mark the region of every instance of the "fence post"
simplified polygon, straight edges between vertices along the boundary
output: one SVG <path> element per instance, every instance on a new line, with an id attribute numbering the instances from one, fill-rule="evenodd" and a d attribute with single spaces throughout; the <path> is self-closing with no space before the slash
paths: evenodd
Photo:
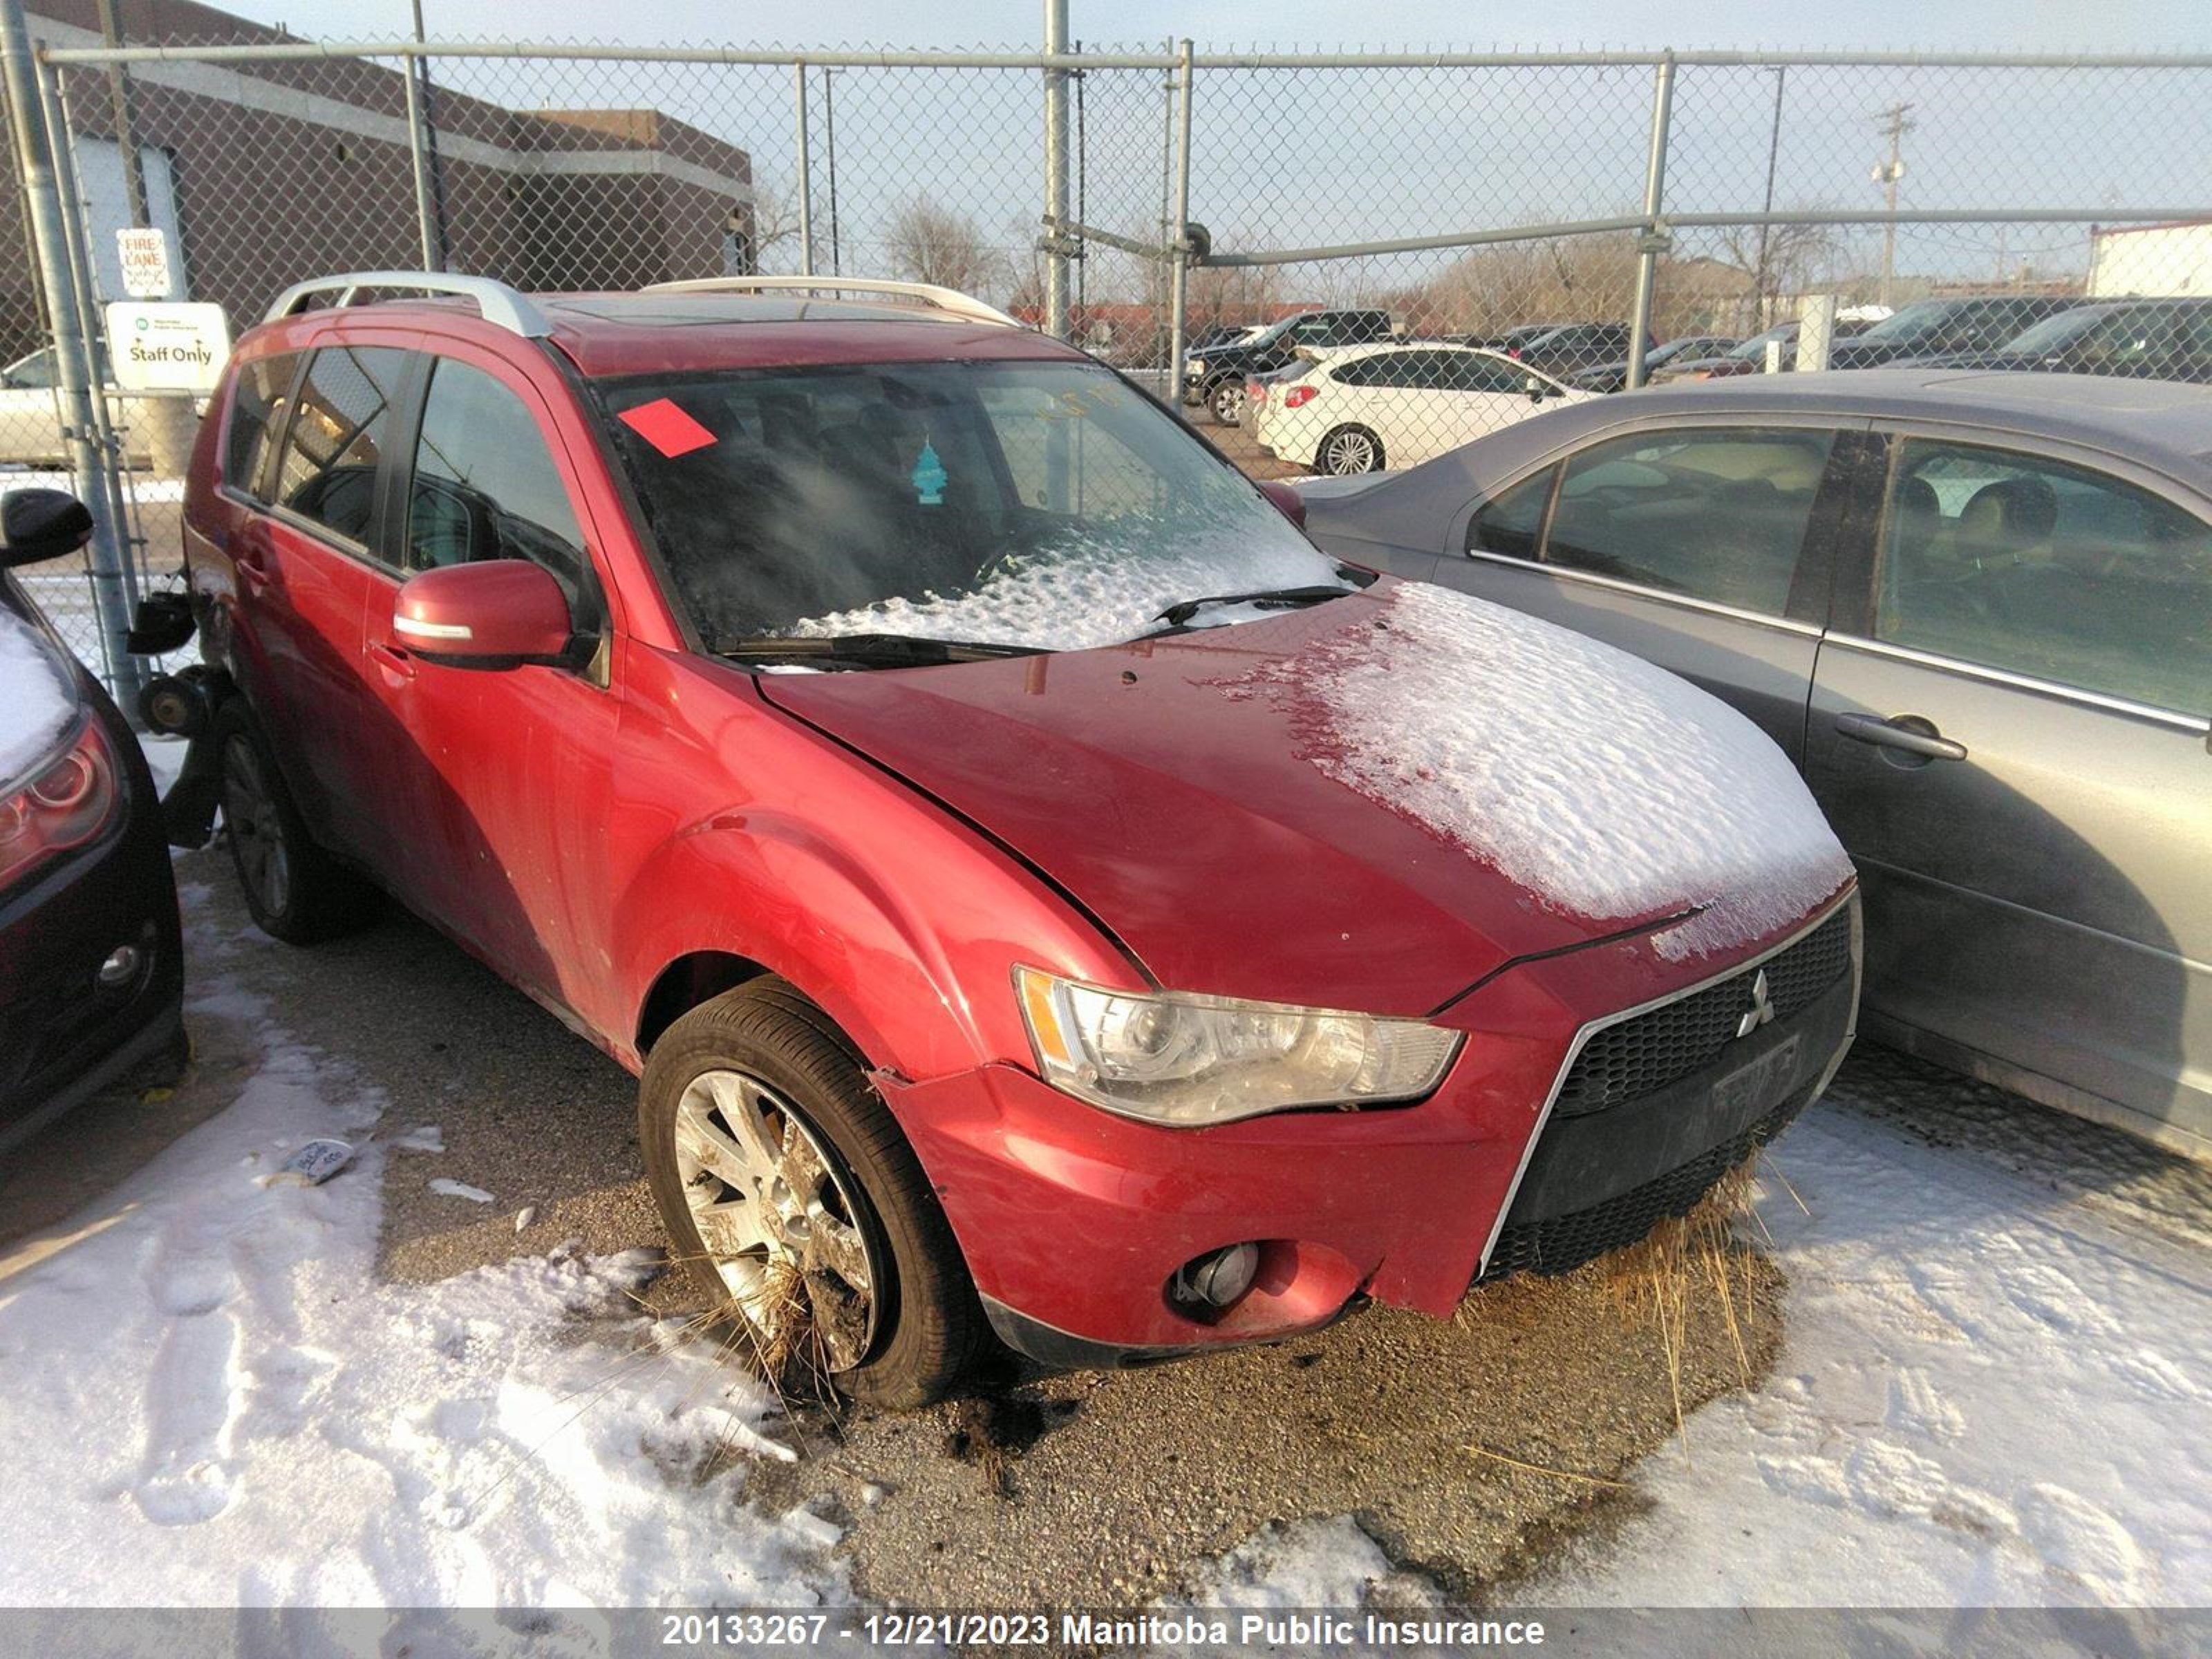
<path id="1" fill-rule="evenodd" d="M 1668 143 L 1675 63 L 1673 51 L 1663 52 L 1656 68 L 1644 205 L 1644 228 L 1638 241 L 1638 258 L 1631 322 L 1626 386 L 1632 390 L 1644 386 L 1657 261 L 1669 243 L 1663 228 L 1664 176 Z"/>
<path id="2" fill-rule="evenodd" d="M 58 396 L 69 453 L 94 523 L 88 560 L 110 682 L 131 702 L 138 667 L 126 651 L 130 619 L 125 608 L 121 526 L 115 518 L 108 456 L 98 441 L 89 336 L 71 272 L 61 198 L 44 113 L 46 106 L 21 0 L 0 0 L 0 82 L 4 82 L 26 210 L 31 227 L 40 280 L 54 335 Z"/>
<path id="3" fill-rule="evenodd" d="M 811 177 L 805 64 L 794 64 L 794 123 L 800 275 L 814 275 L 814 254 L 811 221 Z"/>
<path id="4" fill-rule="evenodd" d="M 1193 87 L 1193 43 L 1187 38 L 1180 43 L 1179 82 L 1176 115 L 1176 173 L 1170 289 L 1170 329 L 1169 362 L 1170 380 L 1165 400 L 1172 411 L 1181 408 L 1188 344 L 1186 321 L 1188 274 L 1189 259 L 1188 233 Z"/>
<path id="5" fill-rule="evenodd" d="M 404 61 L 405 106 L 413 185 L 416 208 L 422 269 L 428 273 L 442 270 L 443 264 L 434 206 L 428 159 L 422 86 L 422 60 L 412 57 Z M 416 9 L 417 41 L 422 40 L 419 4 Z"/>
<path id="6" fill-rule="evenodd" d="M 85 333 L 90 395 L 96 445 L 110 462 L 104 485 L 122 550 L 120 609 L 126 618 L 136 616 L 143 548 L 123 483 L 130 462 L 121 441 L 100 354 L 106 331 L 89 247 L 88 198 L 77 166 L 65 92 L 58 70 L 34 60 L 33 68 L 62 213 L 64 249 Z M 133 693 L 143 677 L 140 665 L 126 655 L 112 680 L 118 693 Z M 168 416 L 141 398 L 137 412 L 151 449 L 155 427 Z M 103 486 L 88 482 L 88 490 Z"/>
<path id="7" fill-rule="evenodd" d="M 1045 73 L 1045 216 L 1048 226 L 1046 258 L 1044 332 L 1065 340 L 1070 334 L 1069 299 L 1071 284 L 1067 248 L 1072 234 L 1068 227 L 1070 187 L 1067 71 L 1048 67 Z M 1044 0 L 1044 51 L 1049 56 L 1065 55 L 1068 48 L 1068 0 Z"/>

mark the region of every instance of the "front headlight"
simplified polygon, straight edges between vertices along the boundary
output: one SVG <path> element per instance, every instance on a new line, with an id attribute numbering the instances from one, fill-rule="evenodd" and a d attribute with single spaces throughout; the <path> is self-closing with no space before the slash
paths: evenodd
<path id="1" fill-rule="evenodd" d="M 1460 1034 L 1414 1021 L 1197 995 L 1140 994 L 1104 989 L 1018 966 L 1014 983 L 1042 1076 L 1054 1086 L 1088 1103 L 1127 1115 L 1176 1126 L 1203 1126 L 1304 1106 L 1371 1104 L 1417 1098 L 1436 1087 L 1460 1044 Z"/>
<path id="2" fill-rule="evenodd" d="M 1206 362 L 1202 356 L 1187 359 L 1186 374 L 1192 376 L 1202 376 L 1207 368 Z"/>

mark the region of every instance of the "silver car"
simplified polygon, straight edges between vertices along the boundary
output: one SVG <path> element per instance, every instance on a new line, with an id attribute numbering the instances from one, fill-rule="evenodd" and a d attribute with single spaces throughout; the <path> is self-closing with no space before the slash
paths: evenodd
<path id="1" fill-rule="evenodd" d="M 1680 673 L 1739 708 L 1796 760 L 1863 874 L 1866 926 L 1865 1030 L 1898 1046 L 2201 1158 L 2212 1156 L 2212 395 L 2200 387 L 2091 377 L 1907 369 L 1722 381 L 1592 402 L 1537 417 L 1404 473 L 1303 483 L 1310 533 L 1340 556 L 1468 591 L 1604 639 Z"/>

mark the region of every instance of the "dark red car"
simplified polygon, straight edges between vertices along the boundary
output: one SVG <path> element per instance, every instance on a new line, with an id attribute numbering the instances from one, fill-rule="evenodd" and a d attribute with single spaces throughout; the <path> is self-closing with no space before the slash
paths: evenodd
<path id="1" fill-rule="evenodd" d="M 915 1403 L 947 1389 L 991 1334 L 1048 1364 L 1125 1363 L 1311 1330 L 1370 1297 L 1444 1315 L 1486 1273 L 1569 1267 L 1683 1208 L 1826 1083 L 1856 1018 L 1852 875 L 1779 752 L 1702 693 L 1578 636 L 1335 561 L 1154 400 L 1082 354 L 945 291 L 865 283 L 875 303 L 818 298 L 775 278 L 532 299 L 482 279 L 434 278 L 452 297 L 351 303 L 386 276 L 305 285 L 242 340 L 194 459 L 185 530 L 205 653 L 227 691 L 212 725 L 234 852 L 262 925 L 302 943 L 349 923 L 365 881 L 389 890 L 641 1076 L 642 1156 L 677 1254 L 756 1322 L 800 1310 L 823 1362 L 862 1398 Z"/>

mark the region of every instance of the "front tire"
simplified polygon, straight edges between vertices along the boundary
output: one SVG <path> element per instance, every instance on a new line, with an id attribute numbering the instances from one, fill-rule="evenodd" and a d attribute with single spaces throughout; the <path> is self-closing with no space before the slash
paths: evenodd
<path id="1" fill-rule="evenodd" d="M 821 1011 L 782 980 L 763 977 L 701 1005 L 675 1022 L 651 1049 L 640 1093 L 641 1144 L 649 1184 L 678 1258 L 739 1327 L 732 1350 L 773 1380 L 826 1380 L 857 1401 L 894 1408 L 914 1408 L 944 1396 L 967 1370 L 984 1340 L 981 1305 L 936 1194 L 848 1040 Z"/>
<path id="2" fill-rule="evenodd" d="M 339 865 L 312 840 L 265 738 L 240 699 L 232 696 L 217 711 L 211 733 L 218 754 L 220 799 L 233 861 L 248 908 L 259 928 L 281 941 L 299 945 L 313 945 L 356 929 L 374 911 L 374 893 L 364 881 Z"/>
<path id="3" fill-rule="evenodd" d="M 1210 392 L 1206 399 L 1211 415 L 1218 424 L 1234 427 L 1241 425 L 1244 417 L 1246 404 L 1246 395 L 1243 382 L 1235 379 L 1220 381 Z"/>
<path id="4" fill-rule="evenodd" d="M 1316 469 L 1324 474 L 1339 477 L 1357 476 L 1382 470 L 1385 465 L 1383 447 L 1378 435 L 1364 426 L 1353 424 L 1334 428 L 1323 438 L 1316 452 Z"/>

